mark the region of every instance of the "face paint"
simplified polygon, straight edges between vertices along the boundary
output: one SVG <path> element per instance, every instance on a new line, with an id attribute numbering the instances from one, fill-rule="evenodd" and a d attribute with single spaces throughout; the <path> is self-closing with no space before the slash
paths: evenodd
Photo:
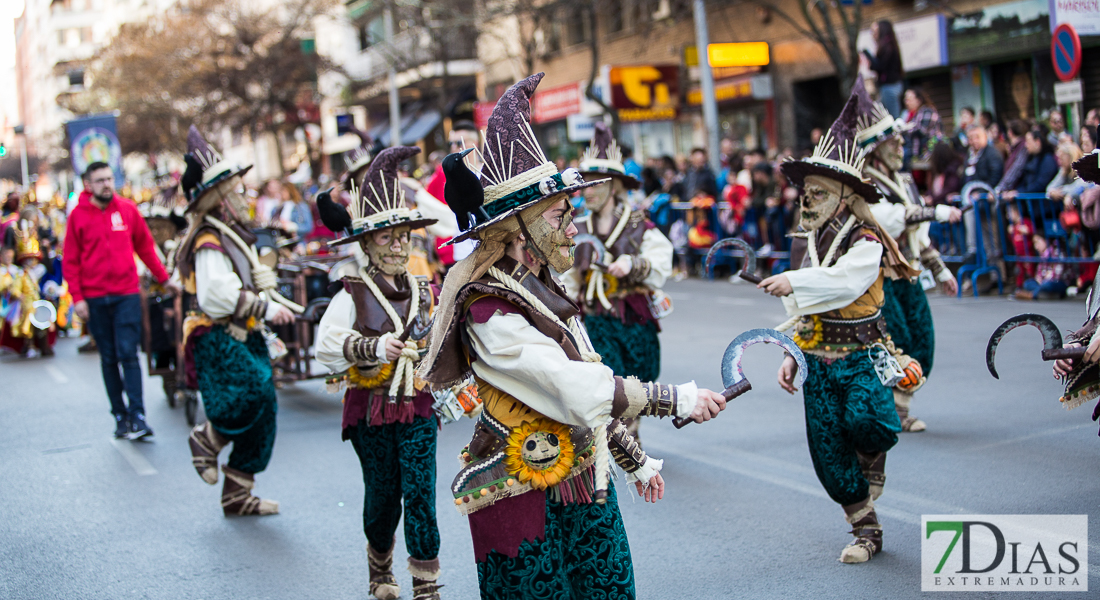
<path id="1" fill-rule="evenodd" d="M 841 203 L 842 185 L 834 181 L 819 176 L 807 176 L 805 181 L 800 199 L 800 218 L 802 227 L 808 231 L 816 230 L 826 223 L 835 214 Z"/>
<path id="2" fill-rule="evenodd" d="M 381 231 L 360 242 L 365 253 L 369 256 L 371 265 L 385 274 L 393 276 L 405 273 L 411 247 L 410 232 L 409 227 L 399 227 L 394 229 Z M 394 251 L 395 239 L 400 248 L 398 251 Z"/>
<path id="3" fill-rule="evenodd" d="M 891 170 L 895 172 L 900 171 L 904 163 L 904 149 L 901 136 L 896 134 L 879 145 L 875 151 L 876 156 Z"/>
<path id="4" fill-rule="evenodd" d="M 575 244 L 566 234 L 573 220 L 573 214 L 571 210 L 566 210 L 562 217 L 559 225 L 556 229 L 545 217 L 541 216 L 525 227 L 527 235 L 526 247 L 536 258 L 545 263 L 559 273 L 564 273 L 572 267 L 574 260 Z M 560 202 L 553 204 L 549 210 L 556 210 L 560 208 Z M 568 249 L 567 255 L 562 254 L 562 248 Z"/>

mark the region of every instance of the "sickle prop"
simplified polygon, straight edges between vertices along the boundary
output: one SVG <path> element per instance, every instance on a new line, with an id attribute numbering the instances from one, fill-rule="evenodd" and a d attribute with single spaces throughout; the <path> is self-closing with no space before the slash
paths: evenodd
<path id="1" fill-rule="evenodd" d="M 402 343 L 408 340 L 420 341 L 430 333 L 433 325 L 435 316 L 433 314 L 426 324 L 422 324 L 421 316 L 419 314 L 398 339 Z"/>
<path id="2" fill-rule="evenodd" d="M 594 249 L 595 255 L 592 265 L 601 269 L 606 270 L 607 266 L 606 264 L 607 252 L 606 248 L 601 240 L 594 235 L 585 233 L 587 234 L 578 234 L 573 237 L 574 244 L 578 247 L 582 245 L 590 245 Z"/>
<path id="3" fill-rule="evenodd" d="M 715 243 L 708 252 L 705 261 L 705 267 L 708 278 L 712 274 L 713 264 L 717 257 L 718 251 L 725 248 L 734 247 L 740 249 L 744 253 L 744 257 L 741 269 L 737 274 L 741 279 L 758 284 L 763 280 L 756 273 L 756 256 L 755 252 L 747 242 L 739 238 L 725 238 Z"/>
<path id="4" fill-rule="evenodd" d="M 1004 337 L 1008 332 L 1023 326 L 1035 326 L 1043 336 L 1044 348 L 1041 354 L 1043 361 L 1052 361 L 1062 359 L 1078 359 L 1083 357 L 1087 348 L 1083 346 L 1079 347 L 1064 348 L 1062 336 L 1057 326 L 1047 317 L 1036 314 L 1021 314 L 1005 321 L 994 331 L 989 340 L 986 351 L 986 361 L 987 367 L 992 376 L 999 379 L 999 375 L 995 366 L 995 356 L 997 348 Z"/>
<path id="5" fill-rule="evenodd" d="M 722 360 L 721 369 L 725 390 L 721 393 L 727 402 L 751 390 L 751 384 L 744 375 L 741 364 L 745 349 L 757 343 L 770 343 L 781 347 L 795 359 L 797 365 L 798 387 L 802 387 L 808 375 L 808 367 L 803 353 L 791 338 L 773 329 L 760 328 L 747 331 L 739 335 L 728 345 Z M 688 418 L 676 418 L 673 422 L 677 430 L 694 421 Z"/>

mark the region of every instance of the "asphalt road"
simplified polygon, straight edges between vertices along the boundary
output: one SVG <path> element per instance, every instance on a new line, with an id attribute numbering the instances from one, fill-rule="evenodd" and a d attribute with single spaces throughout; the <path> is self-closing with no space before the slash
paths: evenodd
<path id="1" fill-rule="evenodd" d="M 655 506 L 630 499 L 633 488 L 619 482 L 620 504 L 629 533 L 639 598 L 914 598 L 920 593 L 920 515 L 925 514 L 1100 514 L 1100 484 L 1095 467 L 1100 445 L 1090 405 L 1068 413 L 1057 404 L 1061 388 L 1038 358 L 1039 334 L 1016 332 L 1002 345 L 998 363 L 1003 379 L 992 380 L 983 365 L 987 335 L 1005 318 L 1024 311 L 1044 312 L 1065 329 L 1077 327 L 1084 317 L 1082 301 L 1022 303 L 1002 298 L 932 299 L 937 328 L 937 356 L 934 373 L 913 404 L 913 413 L 928 422 L 929 431 L 905 435 L 889 456 L 886 494 L 877 502 L 885 531 L 885 551 L 865 565 L 842 565 L 836 559 L 850 537 L 841 509 L 826 497 L 813 472 L 806 446 L 801 398 L 788 396 L 774 383 L 781 351 L 755 345 L 745 358 L 745 372 L 755 386 L 714 422 L 676 431 L 668 421 L 642 424 L 646 450 L 665 461 L 666 497 Z M 146 381 L 147 416 L 157 435 L 153 443 L 116 442 L 96 356 L 76 355 L 77 340 L 62 340 L 56 358 L 24 361 L 10 355 L 0 358 L 0 537 L 0 598 L 328 599 L 369 597 L 361 519 L 363 484 L 354 450 L 339 438 L 341 399 L 325 393 L 320 382 L 296 384 L 280 391 L 279 432 L 271 465 L 258 478 L 257 494 L 280 500 L 282 515 L 253 519 L 222 517 L 219 488 L 205 485 L 191 468 L 183 411 L 168 409 L 157 377 Z M 667 286 L 676 310 L 664 323 L 662 381 L 720 388 L 719 360 L 728 341 L 746 328 L 774 326 L 784 320 L 780 304 L 749 286 L 691 280 Z M 468 440 L 473 425 L 467 421 L 445 427 L 439 437 L 438 508 L 445 598 L 476 598 L 477 582 L 467 524 L 449 501 L 446 488 L 457 468 L 456 453 Z M 411 597 L 399 529 L 396 563 L 405 598 Z M 1100 590 L 1100 568 L 1093 567 L 1089 587 Z M 1100 539 L 1095 526 L 1089 538 L 1094 549 Z M 993 595 L 969 592 L 967 599 Z"/>

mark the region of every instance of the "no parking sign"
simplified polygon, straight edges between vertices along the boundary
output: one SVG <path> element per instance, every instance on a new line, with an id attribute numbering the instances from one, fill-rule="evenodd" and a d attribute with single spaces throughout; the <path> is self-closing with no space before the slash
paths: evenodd
<path id="1" fill-rule="evenodd" d="M 1065 82 L 1072 80 L 1076 77 L 1080 69 L 1082 56 L 1080 39 L 1074 27 L 1066 22 L 1057 26 L 1052 34 L 1051 54 L 1053 67 L 1056 75 L 1060 81 Z"/>

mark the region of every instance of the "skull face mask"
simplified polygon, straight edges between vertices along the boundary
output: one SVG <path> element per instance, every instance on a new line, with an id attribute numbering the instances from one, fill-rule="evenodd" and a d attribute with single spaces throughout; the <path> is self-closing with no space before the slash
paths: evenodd
<path id="1" fill-rule="evenodd" d="M 904 162 L 904 150 L 902 138 L 896 134 L 891 137 L 879 145 L 875 150 L 875 155 L 886 167 L 892 171 L 897 172 L 902 169 Z"/>
<path id="2" fill-rule="evenodd" d="M 245 194 L 243 182 L 238 175 L 218 184 L 214 192 L 220 197 L 222 212 L 231 220 L 246 226 L 251 224 L 250 209 Z"/>
<path id="3" fill-rule="evenodd" d="M 575 243 L 565 234 L 573 221 L 573 215 L 567 202 L 565 202 L 566 211 L 561 216 L 560 224 L 555 228 L 542 214 L 528 225 L 523 224 L 522 215 L 517 215 L 520 225 L 520 229 L 526 239 L 525 248 L 538 260 L 548 265 L 559 273 L 564 273 L 572 267 L 574 260 Z M 546 213 L 561 208 L 566 198 L 563 193 L 557 203 L 551 203 Z M 568 251 L 563 255 L 563 249 Z"/>
<path id="4" fill-rule="evenodd" d="M 616 192 L 614 181 L 607 181 L 607 182 L 599 184 L 588 189 L 585 194 L 585 207 L 595 213 L 599 213 L 610 201 Z"/>
<path id="5" fill-rule="evenodd" d="M 360 242 L 365 253 L 369 256 L 370 264 L 387 275 L 393 276 L 405 273 L 411 247 L 410 231 L 409 227 L 399 227 L 376 232 L 368 238 Z"/>
<path id="6" fill-rule="evenodd" d="M 806 176 L 800 200 L 800 218 L 802 227 L 808 231 L 816 230 L 825 224 L 837 211 L 841 204 L 845 187 L 836 181 L 815 175 Z"/>

